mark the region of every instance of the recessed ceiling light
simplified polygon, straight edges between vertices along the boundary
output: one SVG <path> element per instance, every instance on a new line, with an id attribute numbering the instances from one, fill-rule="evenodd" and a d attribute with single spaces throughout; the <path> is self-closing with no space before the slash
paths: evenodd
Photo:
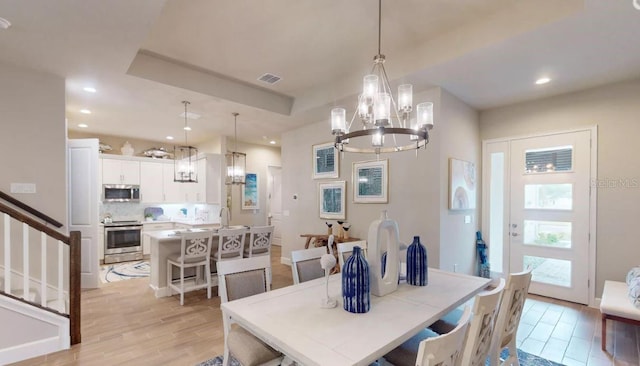
<path id="1" fill-rule="evenodd" d="M 268 143 L 272 144 L 276 144 L 276 141 L 274 140 L 272 140 Z"/>
<path id="2" fill-rule="evenodd" d="M 191 127 L 187 126 L 186 125 L 183 129 L 186 131 L 191 131 L 192 130 Z"/>
<path id="3" fill-rule="evenodd" d="M 98 91 L 95 88 L 91 87 L 85 87 L 82 89 L 86 92 L 91 93 L 95 93 Z"/>
<path id="4" fill-rule="evenodd" d="M 544 77 L 539 79 L 534 82 L 538 85 L 540 85 L 548 83 L 552 80 L 551 79 L 547 77 Z"/>
<path id="5" fill-rule="evenodd" d="M 81 108 L 80 113 L 85 114 L 91 114 L 92 112 L 90 110 L 86 109 L 82 109 Z"/>
<path id="6" fill-rule="evenodd" d="M 88 125 L 84 123 L 80 123 L 79 125 L 78 123 L 78 127 L 83 128 L 88 128 Z"/>
<path id="7" fill-rule="evenodd" d="M 11 23 L 7 20 L 3 18 L 0 18 L 0 29 L 6 30 L 7 29 L 11 26 Z"/>
<path id="8" fill-rule="evenodd" d="M 166 136 L 166 139 L 168 140 L 172 140 L 175 138 L 172 136 Z"/>

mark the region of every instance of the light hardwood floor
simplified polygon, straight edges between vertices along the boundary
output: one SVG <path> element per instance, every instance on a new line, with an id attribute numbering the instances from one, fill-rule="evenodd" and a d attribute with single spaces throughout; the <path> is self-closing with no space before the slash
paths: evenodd
<path id="1" fill-rule="evenodd" d="M 184 306 L 180 306 L 178 297 L 156 299 L 149 288 L 147 279 L 135 279 L 108 284 L 98 289 L 82 292 L 82 343 L 67 350 L 17 363 L 14 365 L 180 365 L 191 366 L 223 353 L 223 339 L 220 301 L 217 296 L 207 299 L 205 290 L 193 292 L 186 295 Z M 640 365 L 638 353 L 640 336 L 637 327 L 609 321 L 608 349 L 614 356 L 600 352 L 600 315 L 597 310 L 583 306 L 535 296 L 530 296 L 526 303 L 518 335 L 518 346 L 528 352 L 569 365 Z M 281 249 L 275 246 L 272 254 L 273 288 L 280 288 L 292 284 L 290 267 L 280 264 Z"/>

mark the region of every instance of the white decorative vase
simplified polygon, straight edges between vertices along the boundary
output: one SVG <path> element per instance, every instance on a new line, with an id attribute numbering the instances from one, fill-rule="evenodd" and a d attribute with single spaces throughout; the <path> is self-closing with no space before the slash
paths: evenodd
<path id="1" fill-rule="evenodd" d="M 397 223 L 393 220 L 388 219 L 386 210 L 382 210 L 380 219 L 372 222 L 369 228 L 367 243 L 367 258 L 370 269 L 370 288 L 371 294 L 378 296 L 384 296 L 396 290 L 398 285 L 399 273 L 399 231 Z M 382 256 L 384 251 L 383 244 L 386 244 L 387 257 L 385 273 L 382 277 Z"/>
<path id="2" fill-rule="evenodd" d="M 134 153 L 134 149 L 131 144 L 127 141 L 126 141 L 121 148 L 121 151 L 122 155 L 129 156 L 133 156 Z"/>

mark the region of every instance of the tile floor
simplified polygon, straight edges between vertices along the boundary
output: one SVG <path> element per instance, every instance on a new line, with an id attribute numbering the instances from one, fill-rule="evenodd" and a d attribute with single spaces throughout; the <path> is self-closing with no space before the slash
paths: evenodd
<path id="1" fill-rule="evenodd" d="M 530 295 L 525 304 L 519 328 L 517 334 L 517 346 L 525 351 L 568 366 L 581 366 L 640 365 L 639 348 L 640 334 L 640 328 L 622 323 L 613 321 L 607 321 L 607 354 L 601 350 L 601 323 L 600 312 L 596 309 L 571 303 Z"/>

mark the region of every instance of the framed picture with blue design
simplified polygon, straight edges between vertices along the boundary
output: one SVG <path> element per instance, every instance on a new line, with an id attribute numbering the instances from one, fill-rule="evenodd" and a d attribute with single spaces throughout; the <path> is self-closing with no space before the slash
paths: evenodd
<path id="1" fill-rule="evenodd" d="M 339 166 L 338 151 L 335 149 L 333 141 L 328 143 L 313 145 L 312 149 L 313 171 L 312 179 L 335 178 L 339 178 Z"/>
<path id="2" fill-rule="evenodd" d="M 353 162 L 353 199 L 354 203 L 388 203 L 388 168 L 389 162 L 387 158 L 384 160 L 357 162 Z"/>
<path id="3" fill-rule="evenodd" d="M 320 218 L 329 219 L 346 219 L 346 181 L 332 181 L 334 182 L 318 183 L 318 198 L 319 214 Z"/>
<path id="4" fill-rule="evenodd" d="M 242 187 L 242 204 L 241 209 L 246 210 L 259 209 L 259 200 L 258 181 L 258 177 L 257 173 L 246 173 L 245 179 L 245 183 Z"/>

